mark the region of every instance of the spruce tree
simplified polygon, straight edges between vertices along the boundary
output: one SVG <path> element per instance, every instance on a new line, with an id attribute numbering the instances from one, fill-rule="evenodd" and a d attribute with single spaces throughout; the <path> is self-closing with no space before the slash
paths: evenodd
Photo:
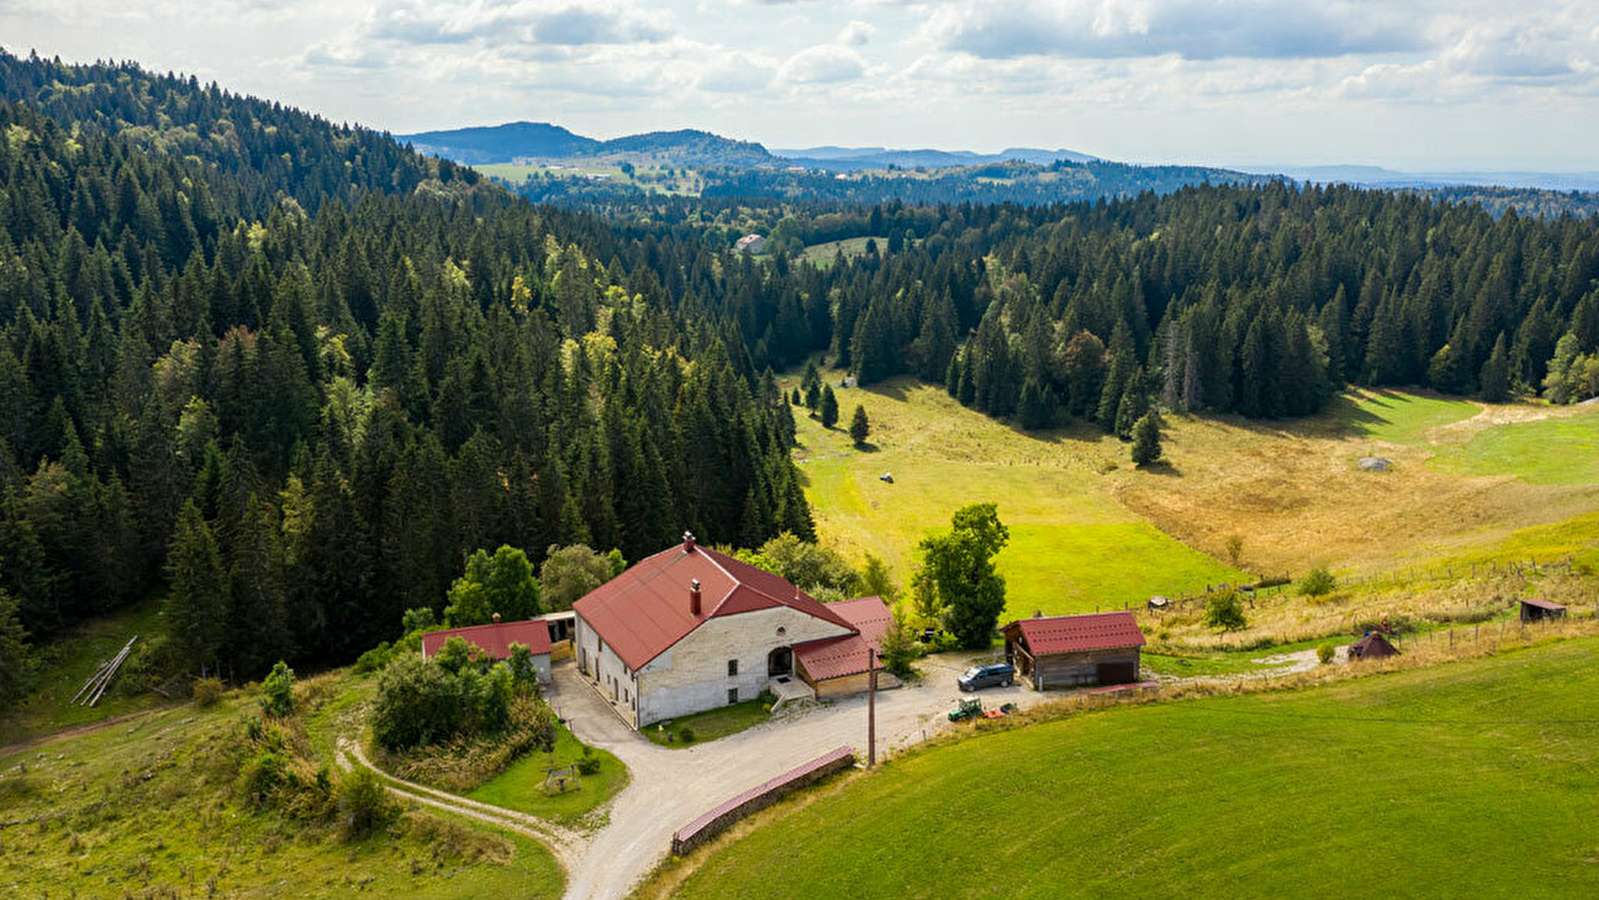
<path id="1" fill-rule="evenodd" d="M 182 506 L 176 525 L 167 562 L 170 590 L 165 603 L 165 612 L 170 635 L 180 651 L 187 668 L 217 664 L 223 651 L 228 627 L 227 580 L 215 538 L 195 503 L 191 499 Z"/>
<path id="2" fill-rule="evenodd" d="M 830 385 L 825 385 L 823 389 L 820 404 L 820 417 L 823 427 L 830 429 L 839 421 L 839 411 L 836 398 Z"/>
<path id="3" fill-rule="evenodd" d="M 870 427 L 866 411 L 863 406 L 858 404 L 854 411 L 849 429 L 849 433 L 855 445 L 860 446 L 865 444 L 870 432 Z"/>
<path id="4" fill-rule="evenodd" d="M 1141 417 L 1133 428 L 1133 445 L 1131 449 L 1131 460 L 1139 467 L 1147 466 L 1160 458 L 1162 453 L 1159 416 L 1155 410 L 1150 410 Z"/>
<path id="5" fill-rule="evenodd" d="M 1496 339 L 1489 357 L 1483 366 L 1480 375 L 1480 390 L 1482 398 L 1489 402 L 1501 402 L 1509 398 L 1509 377 L 1505 335 L 1502 331 Z"/>

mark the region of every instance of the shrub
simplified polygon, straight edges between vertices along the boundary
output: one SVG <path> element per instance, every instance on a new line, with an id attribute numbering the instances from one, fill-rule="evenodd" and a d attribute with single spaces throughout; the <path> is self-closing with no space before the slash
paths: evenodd
<path id="1" fill-rule="evenodd" d="M 398 815 L 398 809 L 379 778 L 369 769 L 359 766 L 342 778 L 338 788 L 336 803 L 340 835 L 346 840 L 360 839 L 387 826 Z"/>
<path id="2" fill-rule="evenodd" d="M 1236 591 L 1228 590 L 1212 594 L 1207 602 L 1205 618 L 1206 624 L 1213 628 L 1220 628 L 1226 631 L 1238 630 L 1246 627 L 1247 623 L 1241 602 Z"/>
<path id="3" fill-rule="evenodd" d="M 294 672 L 281 659 L 263 681 L 261 707 L 267 715 L 280 718 L 292 713 L 294 706 L 293 692 L 294 688 Z"/>
<path id="4" fill-rule="evenodd" d="M 407 635 L 415 631 L 425 631 L 437 626 L 437 618 L 433 609 L 427 607 L 407 609 L 402 616 L 402 633 Z"/>
<path id="5" fill-rule="evenodd" d="M 214 678 L 201 678 L 194 682 L 192 690 L 193 699 L 196 705 L 203 708 L 211 707 L 218 702 L 224 691 L 224 686 L 220 679 Z"/>
<path id="6" fill-rule="evenodd" d="M 395 647 L 385 640 L 375 647 L 361 654 L 353 666 L 353 671 L 358 674 L 364 674 L 380 670 L 393 658 Z"/>
<path id="7" fill-rule="evenodd" d="M 695 739 L 695 733 L 691 727 L 684 727 L 679 729 L 677 733 L 679 739 L 683 744 L 692 743 Z"/>
<path id="8" fill-rule="evenodd" d="M 902 626 L 897 617 L 893 617 L 881 640 L 881 667 L 901 679 L 910 677 L 913 673 L 912 663 L 921 655 L 919 646 Z"/>
<path id="9" fill-rule="evenodd" d="M 601 767 L 601 759 L 594 754 L 592 748 L 584 745 L 582 756 L 577 762 L 577 768 L 580 775 L 591 776 L 597 774 Z"/>
<path id="10" fill-rule="evenodd" d="M 508 665 L 515 687 L 520 690 L 531 690 L 537 686 L 538 673 L 529 647 L 518 642 L 513 642 L 510 646 L 510 657 L 508 661 Z"/>
<path id="11" fill-rule="evenodd" d="M 1321 644 L 1317 647 L 1317 657 L 1320 663 L 1324 665 L 1331 663 L 1335 657 L 1336 651 L 1334 643 L 1329 641 Z"/>
<path id="12" fill-rule="evenodd" d="M 1298 590 L 1300 594 L 1312 597 L 1319 597 L 1329 594 L 1336 589 L 1337 583 L 1335 578 L 1325 567 L 1316 567 L 1309 572 L 1299 581 Z"/>
<path id="13" fill-rule="evenodd" d="M 375 739 L 384 749 L 392 751 L 448 740 L 461 735 L 491 734 L 504 729 L 510 722 L 510 709 L 515 690 L 511 670 L 503 664 L 495 666 L 488 674 L 481 674 L 475 666 L 462 664 L 455 668 L 446 667 L 444 650 L 431 661 L 424 661 L 418 656 L 405 655 L 388 664 L 380 676 L 371 722 Z"/>

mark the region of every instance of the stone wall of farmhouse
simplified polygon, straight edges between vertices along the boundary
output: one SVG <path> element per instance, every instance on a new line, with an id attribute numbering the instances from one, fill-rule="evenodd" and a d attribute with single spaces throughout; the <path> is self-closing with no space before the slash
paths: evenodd
<path id="1" fill-rule="evenodd" d="M 638 674 L 638 722 L 640 726 L 729 704 L 727 691 L 737 688 L 739 701 L 755 698 L 768 683 L 768 657 L 772 650 L 808 641 L 850 633 L 842 627 L 785 606 L 708 619 L 686 637 L 645 666 Z M 728 660 L 737 660 L 737 675 L 728 675 Z"/>

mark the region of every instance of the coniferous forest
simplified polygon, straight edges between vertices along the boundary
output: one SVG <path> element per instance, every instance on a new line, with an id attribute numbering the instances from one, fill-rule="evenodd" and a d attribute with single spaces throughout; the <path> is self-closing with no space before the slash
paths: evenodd
<path id="1" fill-rule="evenodd" d="M 0 55 L 0 559 L 0 642 L 40 638 L 176 583 L 174 660 L 258 674 L 278 659 L 344 662 L 394 632 L 404 609 L 441 604 L 470 553 L 504 544 L 530 549 L 580 542 L 638 559 L 691 528 L 706 541 L 750 547 L 784 531 L 812 538 L 812 520 L 792 460 L 794 416 L 773 375 L 821 354 L 868 384 L 906 373 L 946 387 L 961 403 L 1032 429 L 1088 420 L 1126 437 L 1151 406 L 1269 418 L 1314 413 L 1343 385 L 1419 385 L 1492 399 L 1537 392 L 1564 403 L 1599 393 L 1599 219 L 1525 217 L 1408 194 L 1283 184 L 1206 185 L 1068 205 L 799 202 L 734 196 L 646 201 L 596 212 L 532 204 L 452 163 L 418 155 L 383 135 L 124 63 L 82 67 Z M 865 254 L 816 266 L 784 248 L 850 237 L 874 237 Z M 757 258 L 729 253 L 732 238 L 752 227 L 778 236 L 776 253 Z"/>

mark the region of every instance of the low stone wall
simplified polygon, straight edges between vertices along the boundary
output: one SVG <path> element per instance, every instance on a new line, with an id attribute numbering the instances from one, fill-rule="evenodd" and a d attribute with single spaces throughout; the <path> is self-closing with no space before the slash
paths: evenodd
<path id="1" fill-rule="evenodd" d="M 855 764 L 854 750 L 846 745 L 817 758 L 719 804 L 674 833 L 672 843 L 673 856 L 683 856 L 741 819 L 770 805 L 789 793 L 817 782 L 831 774 Z"/>

